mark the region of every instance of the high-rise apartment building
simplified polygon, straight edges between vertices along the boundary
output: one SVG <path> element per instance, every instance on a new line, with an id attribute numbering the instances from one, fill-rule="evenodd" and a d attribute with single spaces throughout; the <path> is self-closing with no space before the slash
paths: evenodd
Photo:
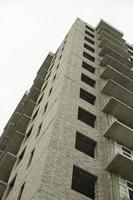
<path id="1" fill-rule="evenodd" d="M 101 19 L 96 29 L 81 20 L 77 19 L 61 44 L 55 54 L 49 53 L 38 72 L 31 89 L 25 93 L 13 114 L 8 122 L 0 139 L 0 199 L 5 200 L 133 200 L 133 48 L 122 38 L 124 34 Z"/>

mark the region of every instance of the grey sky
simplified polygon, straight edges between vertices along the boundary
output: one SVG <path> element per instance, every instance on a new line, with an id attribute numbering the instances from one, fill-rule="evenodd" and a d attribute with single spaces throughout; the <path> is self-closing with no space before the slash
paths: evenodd
<path id="1" fill-rule="evenodd" d="M 133 43 L 133 23 L 132 25 L 133 17 L 133 0 L 46 0 L 0 0 L 0 71 L 0 135 L 3 128 L 22 96 L 25 90 L 29 89 L 38 69 L 49 51 L 55 52 L 57 48 L 77 16 L 93 26 L 96 26 L 101 18 L 120 29 L 124 33 L 124 37 L 129 43 Z"/>

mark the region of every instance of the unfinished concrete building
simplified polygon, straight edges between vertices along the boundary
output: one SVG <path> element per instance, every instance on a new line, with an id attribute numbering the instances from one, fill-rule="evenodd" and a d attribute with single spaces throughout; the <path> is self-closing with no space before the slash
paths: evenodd
<path id="1" fill-rule="evenodd" d="M 123 33 L 102 20 L 98 23 L 96 29 L 81 20 L 77 19 L 59 47 L 55 54 L 49 53 L 37 74 L 32 87 L 24 95 L 10 119 L 6 125 L 3 133 L 0 139 L 0 199 L 5 200 L 133 200 L 133 47 L 126 42 L 123 38 Z"/>

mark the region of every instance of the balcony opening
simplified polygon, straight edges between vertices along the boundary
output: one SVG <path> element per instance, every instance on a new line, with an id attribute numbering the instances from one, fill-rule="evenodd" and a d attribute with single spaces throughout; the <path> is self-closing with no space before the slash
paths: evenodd
<path id="1" fill-rule="evenodd" d="M 94 35 L 91 33 L 87 31 L 85 31 L 85 34 L 89 35 L 90 37 L 94 38 Z"/>
<path id="2" fill-rule="evenodd" d="M 94 41 L 85 36 L 84 39 L 85 40 L 91 44 L 94 45 Z"/>
<path id="3" fill-rule="evenodd" d="M 97 178 L 93 175 L 86 171 L 76 166 L 73 166 L 72 184 L 71 188 L 77 192 L 78 192 L 92 199 L 93 200 L 95 199 L 95 185 Z"/>
<path id="4" fill-rule="evenodd" d="M 85 52 L 83 52 L 83 56 L 89 60 L 93 62 L 95 61 L 95 58 L 87 53 Z"/>
<path id="5" fill-rule="evenodd" d="M 89 125 L 94 128 L 95 124 L 96 116 L 89 112 L 80 107 L 78 109 L 78 119 L 83 122 Z"/>
<path id="6" fill-rule="evenodd" d="M 89 71 L 89 72 L 94 73 L 95 72 L 95 68 L 90 65 L 87 63 L 83 61 L 82 63 L 82 67 Z"/>
<path id="7" fill-rule="evenodd" d="M 26 140 L 29 138 L 32 132 L 33 128 L 33 125 L 27 133 L 26 136 Z"/>
<path id="8" fill-rule="evenodd" d="M 38 113 L 39 109 L 39 107 L 33 116 L 32 119 L 33 121 L 36 117 Z"/>
<path id="9" fill-rule="evenodd" d="M 124 146 L 122 146 L 122 150 L 124 155 L 130 158 L 132 157 L 132 151 Z"/>
<path id="10" fill-rule="evenodd" d="M 82 81 L 87 84 L 91 86 L 92 87 L 96 86 L 95 85 L 95 80 L 94 80 L 82 73 L 81 76 L 81 81 Z"/>
<path id="11" fill-rule="evenodd" d="M 127 181 L 127 185 L 128 189 L 129 197 L 130 200 L 133 200 L 133 183 Z"/>
<path id="12" fill-rule="evenodd" d="M 80 98 L 84 100 L 93 105 L 94 105 L 94 104 L 96 97 L 92 94 L 81 88 L 80 89 Z"/>
<path id="13" fill-rule="evenodd" d="M 85 48 L 93 53 L 95 52 L 94 48 L 91 47 L 85 43 L 84 45 L 84 49 Z"/>
<path id="14" fill-rule="evenodd" d="M 20 163 L 24 156 L 26 149 L 26 147 L 25 147 L 21 154 L 19 156 L 17 161 L 16 166 Z"/>
<path id="15" fill-rule="evenodd" d="M 91 31 L 94 32 L 94 29 L 93 29 L 87 25 L 86 24 L 86 28 Z"/>
<path id="16" fill-rule="evenodd" d="M 95 157 L 95 152 L 96 142 L 86 136 L 81 133 L 77 131 L 76 134 L 75 148 L 80 151 L 88 155 L 93 158 Z"/>

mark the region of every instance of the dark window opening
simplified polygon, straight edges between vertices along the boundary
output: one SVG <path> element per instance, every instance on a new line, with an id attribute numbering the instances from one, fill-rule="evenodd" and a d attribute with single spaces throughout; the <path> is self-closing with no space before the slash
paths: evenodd
<path id="1" fill-rule="evenodd" d="M 23 192 L 25 184 L 25 182 L 21 187 L 19 191 L 18 197 L 17 200 L 21 200 L 21 199 Z"/>
<path id="2" fill-rule="evenodd" d="M 42 89 L 42 93 L 44 91 L 47 86 L 48 82 L 47 82 Z"/>
<path id="3" fill-rule="evenodd" d="M 33 128 L 33 125 L 27 133 L 26 136 L 26 140 L 29 138 L 32 132 Z"/>
<path id="4" fill-rule="evenodd" d="M 97 178 L 93 175 L 86 171 L 76 166 L 73 166 L 72 184 L 71 188 L 76 191 L 94 200 L 95 198 L 95 185 Z"/>
<path id="5" fill-rule="evenodd" d="M 81 88 L 80 89 L 80 98 L 81 98 L 91 104 L 94 105 L 94 104 L 96 97 L 90 93 L 85 90 Z"/>
<path id="6" fill-rule="evenodd" d="M 78 132 L 76 132 L 76 137 L 75 148 L 80 151 L 92 157 L 93 159 L 95 156 L 95 152 L 96 142 L 86 136 L 85 136 L 82 134 Z"/>
<path id="7" fill-rule="evenodd" d="M 18 165 L 21 161 L 23 159 L 25 152 L 26 148 L 26 146 L 20 155 L 19 155 L 16 165 Z"/>
<path id="8" fill-rule="evenodd" d="M 133 183 L 129 182 L 127 182 L 127 186 L 132 189 L 133 189 Z"/>
<path id="9" fill-rule="evenodd" d="M 34 120 L 36 117 L 38 113 L 39 109 L 37 109 L 37 110 L 33 116 L 32 120 Z"/>
<path id="10" fill-rule="evenodd" d="M 85 48 L 93 53 L 96 51 L 91 47 L 85 43 L 84 45 L 84 49 Z"/>
<path id="11" fill-rule="evenodd" d="M 59 67 L 59 63 L 56 68 L 56 71 Z"/>
<path id="12" fill-rule="evenodd" d="M 27 167 L 28 168 L 30 166 L 34 155 L 35 149 L 33 149 L 30 155 L 29 160 Z"/>
<path id="13" fill-rule="evenodd" d="M 95 80 L 94 80 L 82 73 L 81 76 L 81 81 L 83 81 L 84 82 L 92 87 L 96 86 L 95 85 Z"/>
<path id="14" fill-rule="evenodd" d="M 45 94 L 43 94 L 38 101 L 38 105 L 39 105 L 43 98 L 43 95 Z"/>
<path id="15" fill-rule="evenodd" d="M 83 56 L 93 62 L 95 61 L 95 58 L 87 53 L 85 52 L 83 52 Z"/>
<path id="16" fill-rule="evenodd" d="M 42 127 L 42 123 L 41 123 L 38 128 L 37 134 L 36 137 L 38 137 L 40 133 Z"/>
<path id="17" fill-rule="evenodd" d="M 95 72 L 95 68 L 90 65 L 87 63 L 83 61 L 82 63 L 82 67 L 89 71 L 89 72 L 94 73 Z"/>
<path id="18" fill-rule="evenodd" d="M 51 73 L 51 70 L 47 76 L 46 76 L 45 80 L 49 80 L 47 79 L 50 77 Z"/>
<path id="19" fill-rule="evenodd" d="M 90 37 L 94 38 L 94 35 L 91 33 L 87 31 L 85 31 L 85 34 L 89 35 Z"/>
<path id="20" fill-rule="evenodd" d="M 64 49 L 64 45 L 62 48 L 62 53 Z"/>
<path id="21" fill-rule="evenodd" d="M 86 28 L 93 32 L 94 32 L 94 29 L 93 29 L 87 25 L 86 24 Z"/>
<path id="22" fill-rule="evenodd" d="M 49 71 L 53 68 L 54 64 L 54 63 L 50 66 Z"/>
<path id="23" fill-rule="evenodd" d="M 94 128 L 95 124 L 96 116 L 89 112 L 80 107 L 79 106 L 78 113 L 78 119 L 83 122 L 89 125 Z"/>
<path id="24" fill-rule="evenodd" d="M 133 200 L 133 190 L 128 190 L 129 192 L 129 196 L 130 200 Z"/>
<path id="25" fill-rule="evenodd" d="M 85 40 L 91 44 L 94 45 L 94 41 L 85 36 L 84 39 Z"/>
<path id="26" fill-rule="evenodd" d="M 52 87 L 49 92 L 49 95 L 47 96 L 50 96 L 52 92 L 52 88 L 53 89 Z"/>
<path id="27" fill-rule="evenodd" d="M 44 108 L 44 110 L 43 115 L 45 113 L 47 109 L 48 103 L 47 103 Z"/>
<path id="28" fill-rule="evenodd" d="M 56 73 L 53 78 L 53 82 L 56 78 Z"/>

